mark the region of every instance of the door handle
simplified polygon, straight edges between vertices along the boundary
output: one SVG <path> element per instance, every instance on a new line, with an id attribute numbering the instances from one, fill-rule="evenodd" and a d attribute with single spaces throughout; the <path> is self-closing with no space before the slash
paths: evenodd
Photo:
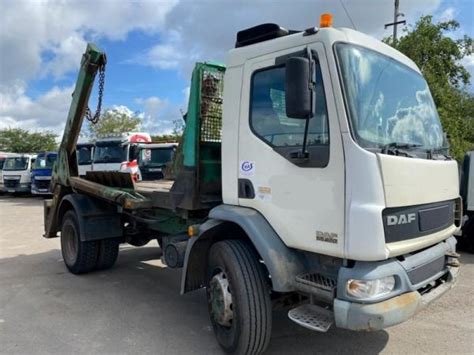
<path id="1" fill-rule="evenodd" d="M 251 199 L 255 198 L 255 191 L 252 182 L 248 179 L 238 179 L 238 197 L 240 198 Z"/>

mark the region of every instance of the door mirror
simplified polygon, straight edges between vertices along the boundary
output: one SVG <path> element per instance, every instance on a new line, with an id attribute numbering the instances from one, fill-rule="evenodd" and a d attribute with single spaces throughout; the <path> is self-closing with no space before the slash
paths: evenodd
<path id="1" fill-rule="evenodd" d="M 312 90 L 310 89 L 311 75 L 310 70 L 309 59 L 301 57 L 291 57 L 286 62 L 285 93 L 286 115 L 291 118 L 302 119 L 307 119 L 312 117 Z"/>

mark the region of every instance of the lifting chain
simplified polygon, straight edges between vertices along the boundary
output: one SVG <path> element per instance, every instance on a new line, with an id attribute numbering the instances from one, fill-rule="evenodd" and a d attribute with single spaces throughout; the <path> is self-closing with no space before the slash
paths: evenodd
<path id="1" fill-rule="evenodd" d="M 95 112 L 93 116 L 89 107 L 87 107 L 85 114 L 86 119 L 92 123 L 93 124 L 99 123 L 98 122 L 100 118 L 102 103 L 104 87 L 105 83 L 105 69 L 107 60 L 106 59 L 105 55 L 104 54 L 102 63 L 100 64 L 98 69 L 99 73 L 99 83 L 98 96 L 97 107 Z"/>

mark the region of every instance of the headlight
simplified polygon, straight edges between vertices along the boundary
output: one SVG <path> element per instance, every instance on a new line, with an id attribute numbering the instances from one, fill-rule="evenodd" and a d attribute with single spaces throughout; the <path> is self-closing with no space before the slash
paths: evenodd
<path id="1" fill-rule="evenodd" d="M 352 279 L 347 281 L 346 289 L 348 294 L 354 297 L 362 299 L 374 298 L 389 294 L 394 289 L 395 285 L 395 278 L 392 276 L 382 278 L 373 280 L 354 280 Z"/>

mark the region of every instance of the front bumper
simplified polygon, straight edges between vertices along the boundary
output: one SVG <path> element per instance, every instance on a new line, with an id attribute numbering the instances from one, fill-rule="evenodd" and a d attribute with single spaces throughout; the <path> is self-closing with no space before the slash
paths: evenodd
<path id="1" fill-rule="evenodd" d="M 4 184 L 3 188 L 3 192 L 14 193 L 30 193 L 31 187 L 31 185 L 29 184 L 20 184 L 13 187 L 5 186 Z"/>
<path id="2" fill-rule="evenodd" d="M 377 330 L 389 327 L 403 322 L 413 317 L 416 313 L 441 296 L 453 287 L 456 282 L 459 271 L 459 267 L 450 267 L 444 280 L 436 287 L 432 288 L 429 292 L 422 294 L 417 291 L 408 292 L 381 302 L 369 304 L 365 304 L 336 299 L 333 304 L 334 308 L 335 325 L 338 327 L 353 330 Z"/>
<path id="3" fill-rule="evenodd" d="M 50 195 L 53 193 L 48 190 L 50 189 L 39 189 L 34 186 L 32 186 L 31 189 L 31 193 L 37 195 Z"/>
<path id="4" fill-rule="evenodd" d="M 452 237 L 419 253 L 404 255 L 402 260 L 392 259 L 380 263 L 366 262 L 359 262 L 352 268 L 343 268 L 339 271 L 337 297 L 333 303 L 335 323 L 337 327 L 354 330 L 378 330 L 404 322 L 413 316 L 420 310 L 441 296 L 455 285 L 459 271 L 459 266 L 453 266 L 452 256 L 455 252 L 456 239 Z M 346 293 L 345 286 L 348 279 L 376 279 L 392 275 L 396 280 L 396 285 L 392 293 L 382 299 L 370 300 L 360 300 L 353 298 Z"/>

